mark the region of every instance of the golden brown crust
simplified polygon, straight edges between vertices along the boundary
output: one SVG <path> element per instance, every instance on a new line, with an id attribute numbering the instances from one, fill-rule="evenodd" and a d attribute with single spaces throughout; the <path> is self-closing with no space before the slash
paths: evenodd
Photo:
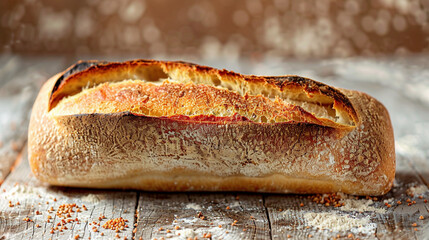
<path id="1" fill-rule="evenodd" d="M 355 127 L 344 136 L 339 135 L 339 129 L 314 124 L 302 123 L 290 124 L 286 123 L 260 124 L 249 121 L 199 121 L 172 118 L 140 116 L 128 113 L 61 115 L 50 116 L 48 109 L 51 94 L 61 73 L 48 80 L 42 88 L 34 105 L 29 128 L 29 157 L 31 168 L 36 177 L 53 185 L 105 188 L 129 188 L 145 190 L 176 191 L 249 191 L 272 192 L 330 192 L 341 191 L 347 193 L 361 195 L 380 195 L 386 193 L 392 186 L 395 170 L 395 158 L 393 132 L 388 113 L 384 106 L 373 98 L 357 91 L 337 90 L 353 107 L 358 121 Z"/>
<path id="2" fill-rule="evenodd" d="M 77 96 L 63 100 L 51 111 L 53 115 L 71 115 L 89 113 L 108 113 L 129 112 L 137 115 L 141 115 L 159 117 L 169 117 L 182 118 L 186 116 L 192 116 L 192 119 L 208 119 L 223 121 L 234 115 L 241 115 L 245 121 L 264 122 L 272 123 L 276 122 L 287 123 L 311 123 L 320 125 L 336 127 L 338 124 L 320 120 L 304 110 L 300 107 L 287 104 L 283 101 L 277 99 L 273 101 L 263 96 L 251 96 L 247 95 L 243 96 L 225 89 L 221 89 L 205 85 L 201 85 L 165 82 L 161 85 L 148 84 L 141 81 L 125 81 L 114 84 L 102 84 L 90 90 L 85 90 Z"/>
<path id="3" fill-rule="evenodd" d="M 310 102 L 321 105 L 327 105 L 327 108 L 333 108 L 340 112 L 341 117 L 346 118 L 347 122 L 341 124 L 337 122 L 319 118 L 321 125 L 350 129 L 354 127 L 358 120 L 355 110 L 347 97 L 339 91 L 327 85 L 305 78 L 297 76 L 266 77 L 258 76 L 247 76 L 225 70 L 221 70 L 189 63 L 179 62 L 168 62 L 148 60 L 135 60 L 121 63 L 110 63 L 82 62 L 66 71 L 65 76 L 60 77 L 56 82 L 50 95 L 49 106 L 49 110 L 53 109 L 63 98 L 74 95 L 82 91 L 83 88 L 108 82 L 112 83 L 130 79 L 144 80 L 147 82 L 155 82 L 165 78 L 181 79 L 182 83 L 192 83 L 197 84 L 203 82 L 205 86 L 210 84 L 214 87 L 222 86 L 227 88 L 230 93 L 232 89 L 240 91 L 242 96 L 246 95 L 261 96 L 265 98 L 278 98 L 282 100 L 292 100 L 295 106 L 297 101 Z M 75 69 L 82 70 L 76 72 Z"/>

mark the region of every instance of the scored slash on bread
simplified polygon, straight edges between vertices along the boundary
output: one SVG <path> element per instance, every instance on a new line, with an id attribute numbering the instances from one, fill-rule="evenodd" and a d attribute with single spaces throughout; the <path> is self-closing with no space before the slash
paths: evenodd
<path id="1" fill-rule="evenodd" d="M 174 191 L 238 191 L 320 193 L 341 191 L 346 193 L 362 195 L 378 195 L 386 193 L 392 185 L 395 171 L 395 160 L 393 132 L 389 116 L 383 105 L 368 95 L 355 91 L 337 89 L 313 80 L 297 76 L 251 76 L 188 63 L 146 60 L 135 60 L 126 62 L 102 62 L 94 61 L 80 62 L 47 81 L 41 90 L 33 108 L 29 132 L 29 160 L 34 174 L 40 179 L 55 185 L 103 188 L 129 188 L 145 190 Z"/>
<path id="2" fill-rule="evenodd" d="M 339 91 L 326 85 L 298 76 L 267 77 L 247 76 L 224 70 L 220 70 L 188 63 L 138 60 L 121 63 L 110 63 L 82 62 L 69 69 L 66 73 L 66 77 L 60 77 L 55 84 L 49 103 L 49 111 L 61 102 L 65 102 L 62 107 L 55 111 L 69 114 L 92 113 L 128 112 L 150 116 L 193 116 L 197 115 L 230 116 L 236 113 L 254 122 L 266 122 L 273 123 L 282 122 L 311 123 L 331 127 L 352 129 L 358 120 L 354 109 L 349 100 Z M 87 102 L 83 105 L 75 104 L 76 101 Z M 76 69 L 80 70 L 73 74 Z"/>

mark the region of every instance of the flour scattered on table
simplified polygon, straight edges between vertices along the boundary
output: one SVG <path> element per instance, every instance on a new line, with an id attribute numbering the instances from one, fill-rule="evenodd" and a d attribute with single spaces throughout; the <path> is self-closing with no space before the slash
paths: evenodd
<path id="1" fill-rule="evenodd" d="M 54 197 L 54 195 L 48 193 L 45 189 L 46 188 L 28 186 L 21 184 L 17 184 L 12 188 L 2 195 L 5 198 L 32 198 L 40 196 L 47 197 Z"/>
<path id="2" fill-rule="evenodd" d="M 279 216 L 284 217 L 288 217 L 292 215 L 292 212 L 291 211 L 287 209 L 287 210 L 282 211 L 279 215 Z"/>
<path id="3" fill-rule="evenodd" d="M 191 225 L 195 223 L 199 220 L 199 218 L 193 217 L 189 218 L 181 218 L 180 220 L 186 224 L 191 224 Z"/>
<path id="4" fill-rule="evenodd" d="M 377 208 L 369 205 L 375 204 L 372 200 L 360 199 L 359 200 L 355 199 L 343 199 L 339 201 L 341 202 L 340 203 L 344 204 L 340 209 L 347 212 L 351 211 L 362 212 L 373 212 L 382 214 L 386 213 L 386 209 L 382 208 Z"/>
<path id="5" fill-rule="evenodd" d="M 200 223 L 194 222 L 195 226 L 195 228 L 181 228 L 178 230 L 174 230 L 170 233 L 167 233 L 166 238 L 169 239 L 179 239 L 181 240 L 194 239 L 196 236 L 199 240 L 201 236 L 204 239 L 208 238 L 213 239 L 222 239 L 219 237 L 223 236 L 222 237 L 228 232 L 228 228 L 222 227 L 223 228 L 218 227 L 219 225 L 226 226 L 227 224 L 226 222 L 222 221 L 218 221 L 214 220 L 213 225 L 210 225 L 204 228 L 198 228 L 197 226 L 201 224 L 201 221 Z M 178 225 L 180 225 L 182 221 L 182 219 L 177 219 L 178 221 Z M 201 220 L 197 218 L 198 220 L 203 221 Z"/>
<path id="6" fill-rule="evenodd" d="M 340 215 L 333 213 L 319 213 L 309 212 L 303 215 L 308 225 L 318 228 L 323 229 L 332 230 L 337 232 L 344 231 L 354 230 L 354 232 L 369 233 L 375 230 L 376 224 L 371 223 L 369 217 L 355 218 L 349 215 Z"/>
<path id="7" fill-rule="evenodd" d="M 101 196 L 93 194 L 89 194 L 81 198 L 82 201 L 92 203 L 99 203 L 103 198 Z"/>
<path id="8" fill-rule="evenodd" d="M 339 192 L 335 195 L 338 196 L 338 203 L 341 205 L 340 210 L 347 212 L 373 212 L 381 214 L 386 213 L 386 209 L 382 208 L 378 208 L 371 205 L 375 204 L 374 200 L 368 199 L 357 199 L 353 196 L 348 195 L 340 192 Z M 327 198 L 329 197 L 326 193 L 325 195 L 324 193 L 323 198 Z"/>
<path id="9" fill-rule="evenodd" d="M 196 235 L 196 232 L 192 229 L 181 229 L 183 230 L 179 230 L 175 232 L 178 235 L 182 238 L 186 239 L 191 238 L 193 239 Z"/>
<path id="10" fill-rule="evenodd" d="M 202 207 L 200 205 L 193 203 L 188 203 L 186 206 L 187 209 L 200 210 L 202 210 Z"/>
<path id="11" fill-rule="evenodd" d="M 395 199 L 396 198 L 387 198 L 389 199 L 385 199 L 384 198 L 383 203 L 387 203 L 390 204 L 394 203 Z"/>
<path id="12" fill-rule="evenodd" d="M 408 195 L 421 195 L 425 194 L 428 190 L 428 189 L 426 185 L 418 185 L 420 186 L 412 187 L 411 187 L 406 191 Z"/>

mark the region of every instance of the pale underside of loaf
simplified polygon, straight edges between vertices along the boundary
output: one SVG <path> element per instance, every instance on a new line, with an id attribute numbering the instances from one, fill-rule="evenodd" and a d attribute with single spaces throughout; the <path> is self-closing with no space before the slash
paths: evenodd
<path id="1" fill-rule="evenodd" d="M 50 79 L 43 87 L 35 103 L 30 123 L 29 138 L 29 159 L 34 174 L 40 179 L 54 185 L 101 188 L 127 188 L 163 191 L 239 191 L 320 193 L 341 191 L 346 193 L 362 195 L 378 195 L 386 193 L 392 185 L 395 171 L 395 158 L 392 127 L 386 109 L 372 97 L 355 91 L 333 89 L 325 85 L 305 79 L 296 82 L 297 76 L 278 78 L 247 76 L 184 64 L 154 62 L 155 67 L 145 62 L 144 66 L 120 64 L 118 68 L 97 66 L 68 76 L 58 75 Z M 237 114 L 246 118 L 233 118 Z"/>

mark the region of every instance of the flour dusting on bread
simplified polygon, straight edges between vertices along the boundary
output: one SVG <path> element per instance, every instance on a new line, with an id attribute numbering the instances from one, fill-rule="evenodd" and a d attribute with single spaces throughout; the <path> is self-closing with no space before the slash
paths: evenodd
<path id="1" fill-rule="evenodd" d="M 120 63 L 92 63 L 81 68 L 75 66 L 64 72 L 53 77 L 44 84 L 33 107 L 28 138 L 30 167 L 37 178 L 53 185 L 98 188 L 127 188 L 154 191 L 227 191 L 317 193 L 341 192 L 359 195 L 381 195 L 389 191 L 393 182 L 395 171 L 395 158 L 393 132 L 388 112 L 380 102 L 361 92 L 334 88 L 309 79 L 297 76 L 249 76 L 187 63 L 137 60 Z"/>

